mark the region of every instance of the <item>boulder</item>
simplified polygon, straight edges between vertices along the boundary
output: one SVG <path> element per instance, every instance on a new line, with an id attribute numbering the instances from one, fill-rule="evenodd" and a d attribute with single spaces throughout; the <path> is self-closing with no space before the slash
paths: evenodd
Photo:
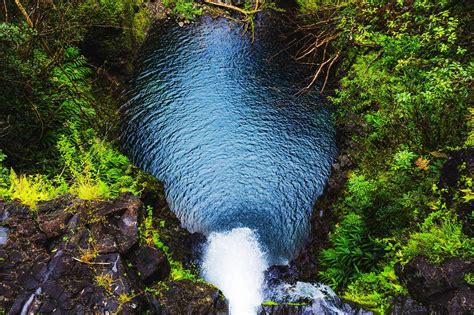
<path id="1" fill-rule="evenodd" d="M 472 290 L 466 282 L 464 278 L 466 273 L 470 273 L 474 272 L 474 258 L 468 258 L 464 259 L 456 258 L 447 261 L 440 265 L 437 265 L 431 262 L 425 257 L 420 256 L 414 258 L 403 268 L 397 268 L 397 275 L 405 284 L 410 294 L 413 298 L 426 306 L 430 312 L 446 313 L 453 314 L 470 314 L 474 307 L 474 295 Z"/>
<path id="2" fill-rule="evenodd" d="M 189 280 L 183 280 L 175 282 L 167 283 L 166 288 L 162 293 L 160 299 L 160 314 L 185 314 L 208 315 L 221 315 L 228 314 L 228 306 L 224 297 L 218 289 L 210 286 L 206 283 Z"/>
<path id="3" fill-rule="evenodd" d="M 162 250 L 157 249 L 153 247 L 146 246 L 142 246 L 135 251 L 132 256 L 131 260 L 138 272 L 139 277 L 144 283 L 149 284 L 155 281 L 162 281 L 166 279 L 169 275 L 171 270 L 170 265 L 165 254 Z"/>

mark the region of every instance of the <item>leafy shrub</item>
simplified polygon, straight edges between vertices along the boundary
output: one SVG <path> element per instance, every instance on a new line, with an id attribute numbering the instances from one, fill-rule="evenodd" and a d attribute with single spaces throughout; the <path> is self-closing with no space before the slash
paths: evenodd
<path id="1" fill-rule="evenodd" d="M 34 211 L 38 202 L 50 200 L 58 196 L 67 192 L 67 186 L 63 181 L 61 185 L 54 181 L 49 180 L 46 176 L 38 174 L 36 175 L 22 175 L 18 176 L 14 171 L 11 171 L 10 178 L 9 198 L 19 200 L 24 204 L 28 206 Z"/>
<path id="2" fill-rule="evenodd" d="M 82 137 L 76 129 L 72 128 L 72 133 L 70 137 L 62 136 L 57 146 L 60 153 L 61 159 L 65 167 L 64 172 L 70 183 L 70 192 L 77 195 L 83 199 L 104 199 L 117 196 L 121 192 L 131 192 L 138 196 L 140 187 L 133 175 L 133 169 L 127 157 L 119 153 L 115 150 L 106 142 L 97 138 L 92 130 L 88 130 Z"/>
<path id="3" fill-rule="evenodd" d="M 185 19 L 188 20 L 192 20 L 199 16 L 203 14 L 203 9 L 197 6 L 197 4 L 192 0 L 163 0 L 163 4 L 168 7 L 173 7 L 173 13 L 174 13 L 181 16 Z"/>
<path id="4" fill-rule="evenodd" d="M 366 179 L 364 176 L 360 175 L 352 174 L 349 179 L 347 184 L 348 194 L 345 200 L 346 204 L 350 207 L 355 210 L 356 213 L 360 213 L 364 210 L 372 206 L 374 201 L 374 193 L 377 188 L 377 183 Z"/>
<path id="5" fill-rule="evenodd" d="M 396 152 L 394 156 L 394 160 L 391 166 L 391 170 L 396 171 L 406 171 L 410 170 L 413 166 L 413 160 L 416 158 L 416 154 L 410 151 L 406 150 L 402 150 L 397 152 Z"/>
<path id="6" fill-rule="evenodd" d="M 405 146 L 413 151 L 434 150 L 462 145 L 467 129 L 467 124 L 462 124 L 468 114 L 469 86 L 473 81 L 474 65 L 466 56 L 467 49 L 460 36 L 464 21 L 461 17 L 446 9 L 448 2 L 424 1 L 416 1 L 408 3 L 404 1 L 380 1 L 370 2 L 354 1 L 344 10 L 340 10 L 338 19 L 341 32 L 340 41 L 334 45 L 346 47 L 351 58 L 350 71 L 341 80 L 341 87 L 332 99 L 339 107 L 340 121 L 345 121 L 355 114 L 362 118 L 359 127 L 365 134 L 356 138 L 357 143 L 361 146 L 357 156 L 366 166 L 373 165 L 388 155 L 392 155 L 395 148 Z M 353 45 L 347 46 L 348 40 Z"/>
<path id="7" fill-rule="evenodd" d="M 357 131 L 353 137 L 353 146 L 347 149 L 356 165 L 348 179 L 345 194 L 333 205 L 340 219 L 335 231 L 330 237 L 331 247 L 321 252 L 322 279 L 335 287 L 348 299 L 363 304 L 377 312 L 385 313 L 391 297 L 406 293 L 392 270 L 396 263 L 405 263 L 417 255 L 424 255 L 436 263 L 452 257 L 473 256 L 473 241 L 463 233 L 462 227 L 469 229 L 469 216 L 464 203 L 472 202 L 472 181 L 439 191 L 436 185 L 440 177 L 440 169 L 447 155 L 442 153 L 471 144 L 473 118 L 469 95 L 474 75 L 474 64 L 469 53 L 469 35 L 464 31 L 471 21 L 467 2 L 422 0 L 408 1 L 350 1 L 298 0 L 299 4 L 307 11 L 317 10 L 316 17 L 329 16 L 336 30 L 337 40 L 332 43 L 331 51 L 338 51 L 344 56 L 339 65 L 341 78 L 332 100 L 337 107 L 337 121 L 344 126 L 355 122 Z M 367 264 L 361 263 L 361 252 L 369 251 L 376 258 L 367 260 Z M 360 250 L 361 244 L 365 244 L 364 251 Z M 386 245 L 382 253 L 380 245 Z"/>
<path id="8" fill-rule="evenodd" d="M 417 256 L 425 256 L 435 263 L 440 263 L 449 258 L 458 257 L 467 257 L 474 256 L 474 240 L 463 233 L 462 226 L 451 214 L 444 211 L 436 211 L 429 215 L 421 226 L 421 231 L 411 234 L 408 241 L 398 254 L 400 260 L 402 264 Z"/>
<path id="9" fill-rule="evenodd" d="M 432 184 L 439 177 L 440 160 L 433 159 L 430 164 L 430 160 L 420 157 L 416 160 L 417 154 L 404 149 L 395 152 L 392 159 L 386 164 L 385 169 L 376 168 L 364 176 L 356 172 L 351 174 L 347 183 L 347 191 L 343 199 L 339 201 L 336 205 L 344 214 L 355 213 L 362 217 L 372 232 L 374 236 L 389 237 L 407 229 L 413 228 L 422 221 L 429 209 L 428 203 L 432 200 Z"/>
<path id="10" fill-rule="evenodd" d="M 6 158 L 6 155 L 0 150 L 0 198 L 6 200 L 4 199 L 9 199 L 10 176 L 10 170 L 2 164 Z"/>
<path id="11" fill-rule="evenodd" d="M 351 213 L 346 216 L 336 228 L 334 232 L 330 234 L 329 239 L 332 247 L 321 251 L 320 261 L 324 271 L 320 272 L 321 278 L 333 287 L 338 288 L 345 285 L 355 278 L 359 272 L 366 272 L 371 270 L 376 264 L 382 250 L 375 244 L 371 240 L 365 225 L 362 219 L 359 215 Z"/>
<path id="12" fill-rule="evenodd" d="M 87 200 L 96 199 L 103 199 L 115 197 L 120 193 L 128 191 L 138 196 L 141 189 L 132 166 L 126 157 L 112 148 L 110 144 L 96 138 L 93 131 L 89 130 L 81 137 L 77 129 L 71 127 L 69 136 L 63 135 L 57 146 L 63 166 L 62 172 L 53 178 L 41 174 L 27 175 L 17 175 L 13 170 L 9 170 L 0 163 L 0 197 L 6 200 L 17 199 L 34 209 L 39 201 L 50 200 L 64 193 L 70 193 Z M 5 155 L 0 152 L 0 162 L 4 161 Z"/>
<path id="13" fill-rule="evenodd" d="M 400 284 L 393 267 L 393 263 L 385 266 L 381 272 L 362 273 L 357 275 L 356 279 L 349 284 L 343 296 L 346 299 L 364 306 L 376 312 L 376 313 L 385 314 L 391 303 L 392 296 L 393 297 L 407 294 L 407 290 Z"/>

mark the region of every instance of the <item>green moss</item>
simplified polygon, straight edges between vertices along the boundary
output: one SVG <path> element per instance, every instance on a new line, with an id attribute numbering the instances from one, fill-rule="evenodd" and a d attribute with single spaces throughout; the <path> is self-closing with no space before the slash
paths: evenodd
<path id="1" fill-rule="evenodd" d="M 132 22 L 135 40 L 140 44 L 142 44 L 146 38 L 147 32 L 151 24 L 151 19 L 150 17 L 151 15 L 147 8 L 143 8 L 133 15 L 133 22 Z"/>
<path id="2" fill-rule="evenodd" d="M 290 302 L 278 303 L 274 301 L 270 300 L 266 300 L 268 301 L 265 301 L 260 305 L 265 306 L 276 306 L 280 305 L 297 306 L 305 306 L 309 304 L 310 303 L 300 302 Z"/>
<path id="3" fill-rule="evenodd" d="M 143 222 L 139 227 L 139 235 L 141 242 L 150 246 L 154 246 L 164 252 L 170 264 L 171 270 L 171 280 L 175 281 L 184 280 L 188 280 L 200 282 L 205 282 L 204 280 L 189 270 L 183 267 L 182 263 L 174 259 L 173 255 L 170 250 L 168 246 L 163 242 L 159 233 L 159 228 L 154 224 L 155 222 L 153 216 L 153 209 L 151 206 L 147 206 L 146 211 L 146 216 Z M 162 219 L 158 225 L 161 228 L 163 228 L 165 223 Z"/>

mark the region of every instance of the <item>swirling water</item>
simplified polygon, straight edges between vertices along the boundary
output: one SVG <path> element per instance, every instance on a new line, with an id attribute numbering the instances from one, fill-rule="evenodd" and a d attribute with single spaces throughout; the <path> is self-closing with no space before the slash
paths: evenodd
<path id="1" fill-rule="evenodd" d="M 210 236 L 203 266 L 203 274 L 221 287 L 226 286 L 224 274 L 243 268 L 250 268 L 248 277 L 259 278 L 268 265 L 285 263 L 295 255 L 309 233 L 309 220 L 315 200 L 322 193 L 335 153 L 335 133 L 330 111 L 324 101 L 316 92 L 297 95 L 298 91 L 310 74 L 306 68 L 296 63 L 284 49 L 286 44 L 278 30 L 283 29 L 269 18 L 262 18 L 264 22 L 256 24 L 254 43 L 238 23 L 227 20 L 205 17 L 194 23 L 183 27 L 171 26 L 159 28 L 150 36 L 138 62 L 136 74 L 128 97 L 129 101 L 124 107 L 122 140 L 125 149 L 134 162 L 164 182 L 167 199 L 171 208 L 188 230 Z M 220 250 L 226 245 L 238 253 L 233 259 L 221 259 L 220 255 L 232 255 L 229 251 Z M 232 295 L 232 290 L 242 292 L 248 289 L 232 285 L 223 291 L 226 296 Z M 261 261 L 258 267 L 252 269 L 252 264 L 235 265 L 240 260 Z M 250 301 L 249 310 L 262 301 Z M 244 302 L 234 302 L 234 308 Z M 261 294 L 261 287 L 254 294 Z"/>

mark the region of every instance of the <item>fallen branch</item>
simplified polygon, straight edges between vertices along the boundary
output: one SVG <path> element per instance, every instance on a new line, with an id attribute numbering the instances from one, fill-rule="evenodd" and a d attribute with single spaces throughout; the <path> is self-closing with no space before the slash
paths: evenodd
<path id="1" fill-rule="evenodd" d="M 250 15 L 251 15 L 259 12 L 263 10 L 257 8 L 258 4 L 258 0 L 256 3 L 255 9 L 253 10 L 246 10 L 233 5 L 224 3 L 214 0 L 205 0 L 205 4 L 206 3 L 214 5 L 228 9 L 236 11 L 247 16 Z"/>
<path id="2" fill-rule="evenodd" d="M 33 23 L 30 18 L 26 10 L 23 6 L 19 0 L 15 0 L 15 2 L 21 13 L 22 13 L 26 20 L 28 24 L 32 29 L 33 27 Z"/>

